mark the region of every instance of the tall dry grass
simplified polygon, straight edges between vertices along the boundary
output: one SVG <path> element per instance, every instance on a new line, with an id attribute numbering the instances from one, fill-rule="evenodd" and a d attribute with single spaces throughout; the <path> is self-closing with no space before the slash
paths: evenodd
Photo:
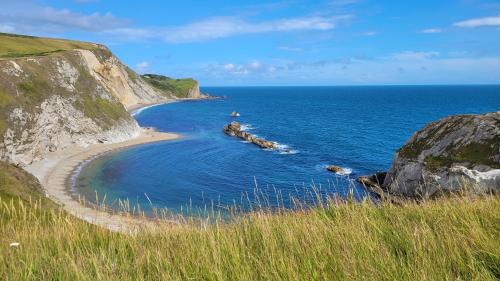
<path id="1" fill-rule="evenodd" d="M 188 220 L 182 224 L 163 228 L 155 231 L 145 230 L 133 235 L 112 232 L 83 222 L 59 210 L 42 208 L 39 203 L 0 199 L 0 279 L 5 280 L 498 280 L 500 276 L 500 197 L 479 198 L 451 198 L 421 203 L 409 203 L 399 206 L 388 204 L 374 204 L 368 201 L 353 203 L 330 199 L 313 209 L 302 208 L 294 211 L 261 209 L 245 215 L 233 217 L 229 221 L 216 219 L 207 224 L 204 220 Z M 8 246 L 13 242 L 19 242 L 19 247 Z"/>

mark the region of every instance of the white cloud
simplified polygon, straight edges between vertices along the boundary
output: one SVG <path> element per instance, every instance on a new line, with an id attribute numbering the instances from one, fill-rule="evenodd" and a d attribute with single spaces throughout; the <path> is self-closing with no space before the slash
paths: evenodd
<path id="1" fill-rule="evenodd" d="M 16 1 L 8 0 L 0 4 L 0 26 L 9 26 L 9 32 L 27 33 L 52 32 L 59 32 L 68 30 L 91 31 L 100 31 L 106 29 L 111 29 L 121 27 L 126 25 L 127 21 L 117 18 L 108 12 L 103 14 L 98 13 L 84 14 L 74 12 L 68 9 L 58 9 L 46 6 L 41 6 L 35 2 L 29 0 L 25 1 Z"/>
<path id="2" fill-rule="evenodd" d="M 455 84 L 500 83 L 500 78 L 497 74 L 500 70 L 500 57 L 470 57 L 463 53 L 456 53 L 457 57 L 452 57 L 445 55 L 441 56 L 438 52 L 406 51 L 373 58 L 355 58 L 333 59 L 318 61 L 293 61 L 273 60 L 266 62 L 261 62 L 262 67 L 257 72 L 248 67 L 252 63 L 240 65 L 233 64 L 225 70 L 222 65 L 207 68 L 204 73 L 197 75 L 203 80 L 209 80 L 213 83 L 218 84 L 239 85 L 244 84 L 267 85 L 285 85 L 289 84 L 304 85 L 347 85 L 358 84 L 362 85 L 412 84 Z"/>
<path id="3" fill-rule="evenodd" d="M 299 52 L 303 51 L 303 49 L 298 47 L 283 46 L 279 46 L 278 49 L 280 50 L 294 52 Z"/>
<path id="4" fill-rule="evenodd" d="M 252 69 L 257 70 L 261 68 L 262 67 L 262 63 L 259 61 L 254 61 L 250 63 L 249 66 Z"/>
<path id="5" fill-rule="evenodd" d="M 429 51 L 425 52 L 421 51 L 405 51 L 397 53 L 396 53 L 389 56 L 388 59 L 395 60 L 404 61 L 408 61 L 423 60 L 438 57 L 440 53 L 435 51 Z"/>
<path id="6" fill-rule="evenodd" d="M 0 32 L 8 33 L 12 33 L 15 32 L 15 28 L 13 26 L 5 24 L 0 24 Z"/>
<path id="7" fill-rule="evenodd" d="M 471 19 L 454 23 L 453 25 L 459 27 L 464 27 L 471 28 L 487 26 L 500 26 L 500 14 L 499 16 L 487 17 Z"/>
<path id="8" fill-rule="evenodd" d="M 232 63 L 230 63 L 222 65 L 222 67 L 227 73 L 239 75 L 244 75 L 249 73 L 249 72 L 248 68 L 242 65 L 236 65 Z"/>
<path id="9" fill-rule="evenodd" d="M 228 63 L 226 64 L 212 65 L 207 68 L 211 72 L 223 72 L 228 74 L 237 75 L 243 75 L 259 73 L 274 72 L 276 69 L 272 66 L 267 66 L 257 59 L 246 64 L 242 64 Z"/>
<path id="10" fill-rule="evenodd" d="M 427 28 L 429 29 L 425 29 L 420 31 L 421 33 L 430 34 L 434 34 L 441 33 L 442 31 L 442 29 L 438 28 Z"/>
<path id="11" fill-rule="evenodd" d="M 267 21 L 255 22 L 251 22 L 239 17 L 221 17 L 211 18 L 196 22 L 180 26 L 157 28 L 148 29 L 120 28 L 109 31 L 107 33 L 134 40 L 161 39 L 170 43 L 176 43 L 197 42 L 240 35 L 247 34 L 278 32 L 307 31 L 324 31 L 334 29 L 338 21 L 350 19 L 351 15 L 341 15 L 343 16 L 325 17 L 315 16 L 290 18 Z"/>
<path id="12" fill-rule="evenodd" d="M 146 61 L 142 61 L 144 62 L 137 63 L 135 68 L 137 72 L 141 73 L 141 74 L 146 72 L 148 71 L 150 67 L 150 63 Z"/>
<path id="13" fill-rule="evenodd" d="M 372 31 L 368 31 L 361 34 L 363 36 L 374 36 L 378 34 L 378 32 Z"/>

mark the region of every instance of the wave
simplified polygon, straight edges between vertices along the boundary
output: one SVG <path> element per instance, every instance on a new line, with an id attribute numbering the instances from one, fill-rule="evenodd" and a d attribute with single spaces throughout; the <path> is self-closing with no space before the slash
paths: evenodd
<path id="1" fill-rule="evenodd" d="M 353 172 L 351 168 L 345 167 L 341 167 L 343 170 L 343 172 L 338 172 L 335 174 L 346 176 L 350 175 Z"/>
<path id="2" fill-rule="evenodd" d="M 283 144 L 276 142 L 272 142 L 275 144 L 276 148 L 276 149 L 279 153 L 280 154 L 296 154 L 300 152 L 300 151 L 295 149 L 291 149 L 289 145 Z"/>
<path id="3" fill-rule="evenodd" d="M 353 169 L 352 168 L 340 166 L 343 170 L 343 172 L 337 172 L 334 174 L 338 175 L 343 176 L 348 176 L 352 174 L 353 173 Z M 315 168 L 318 171 L 327 171 L 328 164 L 318 164 L 320 165 L 316 165 Z"/>
<path id="4" fill-rule="evenodd" d="M 147 106 L 142 107 L 131 112 L 131 115 L 135 117 L 136 116 L 143 112 L 145 110 L 158 106 L 162 105 L 166 103 L 169 103 L 167 102 L 163 103 L 160 103 L 154 104 Z"/>
<path id="5" fill-rule="evenodd" d="M 240 130 L 243 131 L 247 131 L 252 130 L 255 128 L 250 124 L 241 124 L 240 126 Z"/>

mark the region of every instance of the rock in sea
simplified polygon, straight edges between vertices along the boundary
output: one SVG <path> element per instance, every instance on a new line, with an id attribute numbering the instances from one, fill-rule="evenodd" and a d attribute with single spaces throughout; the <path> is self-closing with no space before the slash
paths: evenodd
<path id="1" fill-rule="evenodd" d="M 223 131 L 228 135 L 237 137 L 244 140 L 252 143 L 264 149 L 277 149 L 276 145 L 275 143 L 261 138 L 257 138 L 257 137 L 247 132 L 241 130 L 241 126 L 239 122 L 234 121 L 224 127 Z"/>
<path id="2" fill-rule="evenodd" d="M 334 165 L 331 165 L 326 168 L 328 171 L 340 174 L 344 174 L 345 173 L 344 169 L 338 166 Z"/>

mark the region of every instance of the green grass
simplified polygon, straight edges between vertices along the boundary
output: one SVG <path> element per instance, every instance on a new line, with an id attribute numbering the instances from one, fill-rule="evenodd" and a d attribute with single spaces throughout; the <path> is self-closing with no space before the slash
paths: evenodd
<path id="1" fill-rule="evenodd" d="M 4 162 L 0 162 L 0 197 L 4 203 L 8 200 L 15 199 L 14 202 L 19 204 L 19 201 L 26 203 L 37 201 L 41 202 L 43 209 L 51 209 L 57 205 L 43 195 L 42 189 L 37 179 L 30 174 L 19 168 Z"/>
<path id="2" fill-rule="evenodd" d="M 57 52 L 75 49 L 82 49 L 93 50 L 97 48 L 97 45 L 90 43 L 61 39 L 43 38 L 10 34 L 0 33 L 0 58 L 8 58 L 32 56 L 42 56 Z"/>
<path id="3" fill-rule="evenodd" d="M 420 203 L 408 203 L 402 206 L 386 204 L 376 206 L 369 202 L 351 203 L 331 201 L 313 210 L 281 211 L 274 214 L 261 210 L 225 223 L 220 221 L 210 224 L 191 221 L 181 225 L 162 228 L 154 232 L 147 230 L 131 235 L 111 232 L 81 221 L 57 209 L 46 209 L 33 201 L 25 200 L 15 203 L 17 199 L 0 194 L 0 276 L 5 280 L 498 280 L 500 276 L 500 197 L 489 197 L 474 199 L 458 197 Z M 8 247 L 11 242 L 20 242 L 20 247 Z"/>
<path id="4" fill-rule="evenodd" d="M 0 140 L 2 140 L 5 132 L 8 126 L 6 120 L 5 122 L 5 117 L 6 107 L 10 105 L 13 101 L 13 98 L 9 95 L 7 95 L 1 88 L 0 91 Z"/>
<path id="5" fill-rule="evenodd" d="M 196 80 L 190 78 L 182 79 L 173 79 L 165 76 L 152 74 L 146 74 L 140 76 L 151 85 L 157 89 L 158 89 L 166 94 L 171 94 L 177 97 L 182 98 L 187 98 L 190 90 L 197 86 Z"/>
<path id="6" fill-rule="evenodd" d="M 86 116 L 94 120 L 99 119 L 102 123 L 100 124 L 106 124 L 110 126 L 116 121 L 122 118 L 125 119 L 129 117 L 128 113 L 121 104 L 115 101 L 109 101 L 100 97 L 93 97 L 87 95 L 83 97 L 83 111 Z"/>

